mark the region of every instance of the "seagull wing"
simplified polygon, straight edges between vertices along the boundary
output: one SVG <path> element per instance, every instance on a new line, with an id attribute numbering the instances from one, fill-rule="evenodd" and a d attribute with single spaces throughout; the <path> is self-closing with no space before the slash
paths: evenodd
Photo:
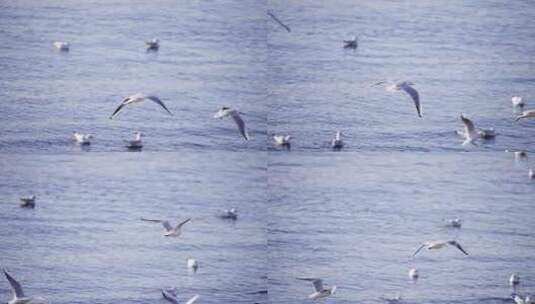
<path id="1" fill-rule="evenodd" d="M 120 104 L 113 113 L 110 117 L 110 119 L 112 119 L 126 106 L 126 102 L 125 104 L 124 102 Z"/>
<path id="2" fill-rule="evenodd" d="M 198 294 L 194 296 L 188 300 L 185 304 L 192 304 L 200 297 Z"/>
<path id="3" fill-rule="evenodd" d="M 161 222 L 166 231 L 171 231 L 173 228 L 168 221 L 163 221 Z"/>
<path id="4" fill-rule="evenodd" d="M 176 229 L 180 228 L 185 224 L 191 220 L 191 218 L 189 218 L 180 223 L 176 226 Z"/>
<path id="5" fill-rule="evenodd" d="M 14 293 L 15 297 L 20 298 L 24 297 L 24 293 L 21 286 L 19 282 L 17 282 L 4 268 L 4 273 L 8 281 L 11 286 L 12 292 Z"/>
<path id="6" fill-rule="evenodd" d="M 266 13 L 275 21 L 280 25 L 285 28 L 288 32 L 291 32 L 291 29 L 281 21 L 272 13 L 269 11 Z"/>
<path id="7" fill-rule="evenodd" d="M 163 220 L 155 219 L 150 219 L 142 217 L 141 216 L 140 220 L 145 221 L 152 222 L 156 222 L 161 223 L 162 221 Z"/>
<path id="8" fill-rule="evenodd" d="M 153 101 L 158 104 L 162 107 L 171 115 L 173 115 L 168 109 L 165 105 L 158 97 L 154 96 L 146 96 L 145 98 Z"/>
<path id="9" fill-rule="evenodd" d="M 413 257 L 417 255 L 421 250 L 422 249 L 427 245 L 425 244 L 423 244 L 414 252 Z"/>
<path id="10" fill-rule="evenodd" d="M 249 136 L 245 126 L 245 124 L 244 122 L 237 111 L 233 111 L 232 110 L 231 115 L 233 119 L 237 125 L 239 129 L 240 133 L 245 139 L 245 140 L 249 140 Z"/>
<path id="11" fill-rule="evenodd" d="M 371 87 L 376 86 L 387 84 L 387 81 L 381 81 L 374 83 L 371 85 L 370 85 Z"/>
<path id="12" fill-rule="evenodd" d="M 315 290 L 318 291 L 318 292 L 323 290 L 323 284 L 321 279 L 315 278 L 296 278 L 299 280 L 309 281 L 313 283 Z"/>
<path id="13" fill-rule="evenodd" d="M 410 95 L 413 100 L 419 117 L 422 117 L 421 112 L 421 107 L 420 103 L 419 94 L 414 88 L 408 85 L 403 85 L 402 88 L 406 93 Z"/>
<path id="14" fill-rule="evenodd" d="M 448 243 L 456 247 L 457 248 L 466 255 L 469 255 L 461 246 L 458 242 L 454 241 L 451 241 Z"/>
<path id="15" fill-rule="evenodd" d="M 476 138 L 477 137 L 476 133 L 477 134 L 475 127 L 472 121 L 461 114 L 461 116 L 460 117 L 464 125 L 464 128 L 465 136 L 472 138 Z"/>
<path id="16" fill-rule="evenodd" d="M 162 294 L 164 298 L 170 302 L 175 304 L 179 304 L 179 302 L 176 298 L 176 294 L 172 291 L 170 290 L 166 290 L 162 289 Z"/>

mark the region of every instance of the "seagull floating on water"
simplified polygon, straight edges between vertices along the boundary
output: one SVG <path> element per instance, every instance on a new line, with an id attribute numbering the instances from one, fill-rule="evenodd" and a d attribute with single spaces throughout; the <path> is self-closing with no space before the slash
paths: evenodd
<path id="1" fill-rule="evenodd" d="M 351 36 L 353 37 L 349 40 L 345 40 L 343 41 L 344 45 L 344 48 L 349 48 L 356 49 L 358 46 L 358 40 L 357 36 Z"/>
<path id="2" fill-rule="evenodd" d="M 195 272 L 197 271 L 199 267 L 198 263 L 195 259 L 190 257 L 191 258 L 187 258 L 187 268 Z"/>
<path id="3" fill-rule="evenodd" d="M 288 146 L 292 143 L 290 141 L 292 137 L 289 135 L 273 135 L 273 139 L 276 145 L 283 146 Z"/>
<path id="4" fill-rule="evenodd" d="M 524 118 L 530 118 L 535 117 L 535 109 L 530 109 L 532 110 L 527 110 L 522 112 L 519 116 L 517 116 L 515 120 L 517 121 Z"/>
<path id="5" fill-rule="evenodd" d="M 515 294 L 514 298 L 513 298 L 516 304 L 531 304 L 533 303 L 529 295 L 526 295 L 524 299 L 520 296 Z"/>
<path id="6" fill-rule="evenodd" d="M 139 132 L 135 132 L 135 138 L 132 140 L 126 140 L 127 145 L 127 148 L 132 149 L 141 149 L 143 146 L 141 138 L 143 135 L 143 133 Z"/>
<path id="7" fill-rule="evenodd" d="M 53 43 L 54 47 L 60 51 L 68 52 L 70 48 L 70 44 L 66 42 L 63 42 L 57 41 Z"/>
<path id="8" fill-rule="evenodd" d="M 146 100 L 150 100 L 156 103 L 166 110 L 171 116 L 173 115 L 168 109 L 165 105 L 158 97 L 150 95 L 146 95 L 141 93 L 138 93 L 127 97 L 123 99 L 122 103 L 116 109 L 110 117 L 110 119 L 112 119 L 126 106 L 131 104 L 138 103 L 142 102 Z"/>
<path id="9" fill-rule="evenodd" d="M 517 107 L 521 108 L 524 107 L 526 103 L 524 102 L 522 97 L 520 96 L 512 96 L 512 99 L 511 99 L 513 107 Z"/>
<path id="10" fill-rule="evenodd" d="M 177 292 L 176 288 L 173 288 L 169 289 L 161 289 L 163 297 L 168 301 L 175 304 L 179 304 L 178 298 L 177 296 Z M 200 297 L 197 293 L 197 295 L 195 295 L 186 302 L 185 304 L 192 304 Z"/>
<path id="11" fill-rule="evenodd" d="M 4 274 L 10 285 L 13 296 L 13 298 L 7 303 L 10 304 L 23 304 L 30 303 L 37 299 L 30 297 L 26 297 L 24 293 L 20 283 L 13 278 L 7 271 L 6 269 L 3 269 Z"/>
<path id="12" fill-rule="evenodd" d="M 298 280 L 311 281 L 314 286 L 315 292 L 309 295 L 309 298 L 314 300 L 327 297 L 333 295 L 336 291 L 336 286 L 329 287 L 325 287 L 323 284 L 322 280 L 317 278 L 297 278 Z"/>
<path id="13" fill-rule="evenodd" d="M 415 268 L 411 268 L 413 269 L 410 269 L 408 273 L 409 277 L 413 280 L 417 280 L 419 277 L 419 273 L 417 269 Z"/>
<path id="14" fill-rule="evenodd" d="M 340 131 L 337 131 L 335 135 L 334 139 L 332 139 L 331 143 L 331 147 L 336 150 L 342 149 L 344 145 L 344 142 L 342 141 L 341 136 L 342 135 Z"/>
<path id="15" fill-rule="evenodd" d="M 455 218 L 453 219 L 448 219 L 446 220 L 447 226 L 455 228 L 461 228 L 462 224 L 462 220 L 459 218 Z"/>
<path id="16" fill-rule="evenodd" d="M 530 167 L 528 171 L 528 175 L 530 179 L 535 179 L 535 173 L 534 169 Z"/>
<path id="17" fill-rule="evenodd" d="M 520 277 L 518 273 L 512 273 L 509 279 L 509 284 L 514 287 L 520 284 Z"/>
<path id="18" fill-rule="evenodd" d="M 393 297 L 381 297 L 380 299 L 386 302 L 386 303 L 393 304 L 397 304 L 402 303 L 402 297 L 399 295 L 397 295 Z"/>
<path id="19" fill-rule="evenodd" d="M 35 208 L 36 203 L 36 196 L 34 195 L 27 197 L 21 197 L 20 200 L 21 202 L 20 207 L 25 208 Z"/>
<path id="20" fill-rule="evenodd" d="M 84 134 L 77 132 L 73 132 L 73 138 L 76 142 L 77 143 L 81 145 L 90 145 L 91 143 L 91 141 L 90 140 L 94 137 L 90 134 Z"/>
<path id="21" fill-rule="evenodd" d="M 159 40 L 157 39 L 153 39 L 151 40 L 146 42 L 148 52 L 149 51 L 155 51 L 159 49 Z"/>
<path id="22" fill-rule="evenodd" d="M 384 86 L 387 91 L 398 91 L 402 90 L 408 94 L 412 99 L 415 105 L 418 115 L 421 119 L 422 114 L 419 94 L 417 90 L 412 87 L 415 84 L 409 81 L 404 81 L 393 83 L 386 81 L 379 81 L 371 86 Z"/>
<path id="23" fill-rule="evenodd" d="M 191 219 L 192 218 L 189 218 L 180 223 L 174 227 L 172 227 L 168 221 L 155 219 L 150 219 L 142 218 L 140 219 L 144 221 L 155 222 L 163 223 L 162 224 L 165 230 L 164 231 L 163 235 L 167 237 L 179 237 L 181 234 L 181 229 L 184 224 L 188 223 Z"/>
<path id="24" fill-rule="evenodd" d="M 229 209 L 224 210 L 223 214 L 220 215 L 221 218 L 226 219 L 237 220 L 238 216 L 238 214 L 237 209 L 233 208 Z"/>
<path id="25" fill-rule="evenodd" d="M 214 118 L 220 118 L 220 119 L 228 116 L 232 117 L 238 128 L 240 133 L 244 138 L 245 140 L 249 140 L 250 139 L 248 133 L 246 129 L 245 123 L 242 119 L 237 110 L 232 109 L 228 107 L 222 107 L 214 116 Z"/>
<path id="26" fill-rule="evenodd" d="M 429 250 L 435 250 L 443 248 L 449 245 L 456 247 L 458 249 L 466 255 L 468 255 L 468 254 L 461 246 L 458 242 L 454 240 L 449 240 L 451 241 L 429 241 L 425 242 L 417 249 L 413 255 L 413 257 L 417 255 L 421 250 L 421 249 L 425 248 Z"/>

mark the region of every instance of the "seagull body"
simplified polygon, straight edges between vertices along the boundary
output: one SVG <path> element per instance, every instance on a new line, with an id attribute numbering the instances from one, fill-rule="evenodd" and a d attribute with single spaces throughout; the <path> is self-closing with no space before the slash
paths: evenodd
<path id="1" fill-rule="evenodd" d="M 179 304 L 179 302 L 177 296 L 177 292 L 176 288 L 171 288 L 173 289 L 162 289 L 162 294 L 165 299 L 170 302 L 175 304 Z M 195 295 L 186 302 L 185 304 L 192 304 L 200 297 L 199 295 Z"/>
<path id="2" fill-rule="evenodd" d="M 446 220 L 447 224 L 447 226 L 455 228 L 461 228 L 462 224 L 462 220 L 459 218 L 456 218 L 452 219 L 448 219 Z"/>
<path id="3" fill-rule="evenodd" d="M 529 110 L 523 111 L 521 115 L 517 116 L 515 120 L 517 121 L 524 118 L 530 118 L 535 117 L 535 109 L 533 109 Z"/>
<path id="4" fill-rule="evenodd" d="M 155 51 L 159 49 L 159 40 L 157 39 L 153 39 L 149 41 L 148 40 L 145 44 L 147 45 L 147 50 L 151 50 Z"/>
<path id="5" fill-rule="evenodd" d="M 290 144 L 291 136 L 289 135 L 275 135 L 274 134 L 273 139 L 276 145 L 283 146 L 289 146 Z"/>
<path id="6" fill-rule="evenodd" d="M 328 287 L 323 286 L 322 280 L 321 279 L 313 278 L 298 278 L 296 279 L 307 281 L 311 281 L 314 286 L 315 292 L 309 295 L 309 299 L 313 299 L 314 300 L 327 297 L 333 295 L 336 291 L 336 286 Z"/>
<path id="7" fill-rule="evenodd" d="M 411 269 L 410 269 L 408 274 L 411 279 L 416 280 L 419 278 L 419 273 L 417 269 L 413 268 Z"/>
<path id="8" fill-rule="evenodd" d="M 525 296 L 525 297 L 523 300 L 521 296 L 517 295 L 515 295 L 514 300 L 516 304 L 531 304 L 533 303 L 529 295 Z"/>
<path id="9" fill-rule="evenodd" d="M 334 139 L 332 139 L 331 143 L 331 147 L 336 150 L 337 150 L 341 149 L 344 145 L 344 143 L 341 138 L 341 132 L 339 131 L 337 131 L 335 136 Z"/>
<path id="10" fill-rule="evenodd" d="M 232 209 L 226 209 L 220 217 L 224 219 L 228 219 L 237 220 L 238 216 L 238 213 L 236 209 L 234 208 L 230 208 Z"/>
<path id="11" fill-rule="evenodd" d="M 395 304 L 402 303 L 402 297 L 399 295 L 397 295 L 393 297 L 381 297 L 381 299 L 387 303 L 391 304 Z"/>
<path id="12" fill-rule="evenodd" d="M 511 274 L 511 275 L 509 279 L 509 284 L 514 287 L 515 286 L 517 286 L 520 282 L 520 277 L 518 273 L 515 273 Z"/>
<path id="13" fill-rule="evenodd" d="M 415 105 L 418 115 L 421 119 L 422 115 L 419 92 L 411 86 L 415 85 L 409 81 L 403 81 L 395 83 L 391 83 L 386 81 L 381 81 L 372 85 L 375 86 L 384 86 L 387 91 L 398 91 L 402 90 L 409 95 L 412 99 Z"/>
<path id="14" fill-rule="evenodd" d="M 187 261 L 187 268 L 195 272 L 197 271 L 199 267 L 198 263 L 195 259 L 191 258 L 188 258 Z"/>
<path id="15" fill-rule="evenodd" d="M 33 195 L 29 197 L 21 197 L 20 200 L 21 202 L 20 207 L 27 208 L 35 208 L 35 205 L 36 197 L 37 196 Z"/>
<path id="16" fill-rule="evenodd" d="M 132 149 L 139 149 L 143 147 L 143 146 L 141 138 L 144 135 L 140 132 L 137 132 L 133 134 L 135 134 L 135 138 L 132 140 L 128 140 L 126 141 L 127 145 L 127 148 Z"/>
<path id="17" fill-rule="evenodd" d="M 480 138 L 480 134 L 476 129 L 472 121 L 462 115 L 461 113 L 460 118 L 464 125 L 464 131 L 460 134 L 464 137 L 465 141 L 464 140 L 463 145 L 465 145 L 469 143 L 474 144 L 474 141 Z"/>
<path id="18" fill-rule="evenodd" d="M 425 248 L 429 250 L 437 250 L 445 247 L 448 245 L 454 246 L 466 255 L 468 255 L 468 253 L 463 249 L 459 243 L 453 240 L 449 241 L 428 241 L 423 243 L 416 251 L 413 255 L 413 257 L 417 255 L 421 250 L 421 249 Z"/>
<path id="19" fill-rule="evenodd" d="M 10 304 L 21 304 L 30 303 L 33 299 L 34 298 L 26 297 L 21 286 L 19 282 L 17 281 L 4 269 L 3 272 L 10 285 L 13 296 L 13 298 L 7 303 Z"/>
<path id="20" fill-rule="evenodd" d="M 63 42 L 57 41 L 53 43 L 54 47 L 60 51 L 65 51 L 65 52 L 69 51 L 70 47 L 69 43 L 65 42 Z"/>
<path id="21" fill-rule="evenodd" d="M 529 178 L 531 179 L 535 179 L 535 170 L 533 168 L 529 168 L 528 173 Z"/>
<path id="22" fill-rule="evenodd" d="M 353 36 L 350 40 L 345 40 L 343 41 L 344 45 L 344 48 L 349 48 L 356 49 L 358 46 L 358 40 L 357 36 Z"/>
<path id="23" fill-rule="evenodd" d="M 124 98 L 122 102 L 116 109 L 110 117 L 110 119 L 113 119 L 124 107 L 128 105 L 142 102 L 146 100 L 150 100 L 156 103 L 166 110 L 170 115 L 173 115 L 168 109 L 165 105 L 158 97 L 150 95 L 146 95 L 141 93 L 138 93 Z"/>
<path id="24" fill-rule="evenodd" d="M 91 141 L 90 140 L 94 137 L 90 134 L 84 134 L 77 132 L 73 132 L 73 138 L 76 142 L 77 143 L 81 145 L 90 145 L 91 143 Z"/>
<path id="25" fill-rule="evenodd" d="M 521 108 L 525 106 L 525 102 L 524 102 L 522 97 L 520 96 L 512 96 L 511 102 L 512 100 L 513 107 L 517 107 Z"/>
<path id="26" fill-rule="evenodd" d="M 222 107 L 214 116 L 214 118 L 219 118 L 221 119 L 228 116 L 232 117 L 238 128 L 240 133 L 244 138 L 245 140 L 249 140 L 250 139 L 247 131 L 246 128 L 245 124 L 238 111 L 230 108 L 228 107 Z"/>

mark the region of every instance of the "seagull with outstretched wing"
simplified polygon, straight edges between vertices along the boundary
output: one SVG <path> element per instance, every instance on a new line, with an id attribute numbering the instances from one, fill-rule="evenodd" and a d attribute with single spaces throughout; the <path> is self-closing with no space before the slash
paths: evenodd
<path id="1" fill-rule="evenodd" d="M 112 119 L 119 114 L 120 111 L 126 106 L 132 104 L 144 102 L 145 100 L 149 100 L 154 102 L 159 105 L 163 108 L 171 115 L 173 115 L 166 106 L 158 97 L 151 95 L 147 95 L 140 93 L 138 93 L 127 97 L 123 99 L 122 103 L 117 107 L 110 117 L 110 119 Z"/>

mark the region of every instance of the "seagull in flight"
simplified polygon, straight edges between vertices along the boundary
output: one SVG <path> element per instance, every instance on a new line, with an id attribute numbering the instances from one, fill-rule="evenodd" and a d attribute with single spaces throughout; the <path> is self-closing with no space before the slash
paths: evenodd
<path id="1" fill-rule="evenodd" d="M 20 200 L 21 202 L 20 207 L 25 208 L 35 208 L 35 205 L 36 197 L 37 196 L 33 195 L 29 197 L 21 197 Z"/>
<path id="2" fill-rule="evenodd" d="M 176 288 L 171 288 L 173 289 L 162 289 L 162 294 L 165 299 L 170 302 L 175 304 L 179 304 L 179 302 L 177 296 L 177 292 Z M 196 302 L 196 300 L 200 297 L 197 293 L 197 295 L 195 295 L 186 302 L 185 304 L 192 304 Z"/>
<path id="3" fill-rule="evenodd" d="M 181 229 L 184 224 L 188 223 L 191 219 L 192 218 L 189 218 L 180 223 L 174 227 L 172 227 L 168 221 L 155 219 L 151 219 L 141 218 L 142 221 L 157 222 L 162 223 L 163 227 L 164 227 L 164 231 L 163 235 L 167 237 L 179 237 L 181 234 Z"/>
<path id="4" fill-rule="evenodd" d="M 140 93 L 138 93 L 124 98 L 122 102 L 116 109 L 110 117 L 110 119 L 112 119 L 126 106 L 131 104 L 138 103 L 142 102 L 146 100 L 150 100 L 156 103 L 165 109 L 171 116 L 173 115 L 168 109 L 165 105 L 158 97 L 151 95 L 147 95 Z"/>
<path id="5" fill-rule="evenodd" d="M 329 287 L 325 287 L 323 284 L 322 280 L 317 278 L 297 278 L 298 280 L 311 281 L 314 286 L 315 292 L 309 295 L 309 299 L 313 299 L 314 300 L 327 297 L 333 295 L 336 291 L 336 286 Z"/>
<path id="6" fill-rule="evenodd" d="M 473 122 L 462 114 L 460 117 L 464 125 L 464 131 L 457 131 L 457 134 L 463 137 L 465 140 L 463 143 L 463 145 L 470 143 L 474 144 L 474 141 L 480 138 L 486 140 L 491 140 L 495 138 L 497 134 L 493 128 L 484 129 L 476 128 Z"/>
<path id="7" fill-rule="evenodd" d="M 149 41 L 148 40 L 145 44 L 147 45 L 147 51 L 157 51 L 159 48 L 159 40 L 157 39 L 153 39 Z"/>
<path id="8" fill-rule="evenodd" d="M 246 129 L 245 123 L 241 117 L 238 111 L 224 106 L 216 113 L 215 112 L 214 118 L 220 118 L 220 119 L 228 116 L 232 117 L 238 128 L 240 133 L 244 138 L 245 140 L 249 140 L 250 138 Z"/>
<path id="9" fill-rule="evenodd" d="M 415 84 L 409 81 L 404 81 L 393 83 L 386 81 L 379 81 L 371 86 L 384 86 L 387 91 L 398 91 L 402 90 L 409 95 L 412 99 L 415 105 L 418 115 L 421 119 L 422 114 L 419 94 L 417 90 L 412 87 Z"/>
<path id="10" fill-rule="evenodd" d="M 340 131 L 337 131 L 335 135 L 334 139 L 332 139 L 331 143 L 331 147 L 335 150 L 339 150 L 343 148 L 344 144 L 344 143 L 341 138 L 341 134 L 342 135 Z"/>
<path id="11" fill-rule="evenodd" d="M 466 255 L 468 255 L 468 253 L 463 249 L 459 243 L 454 240 L 449 240 L 451 241 L 429 241 L 425 242 L 417 249 L 413 255 L 413 257 L 417 255 L 423 248 L 425 248 L 429 250 L 435 250 L 443 248 L 449 245 L 456 247 L 458 249 Z"/>
<path id="12" fill-rule="evenodd" d="M 343 41 L 344 45 L 344 48 L 349 48 L 356 49 L 358 46 L 358 40 L 357 36 L 353 36 L 350 40 L 345 40 Z"/>
<path id="13" fill-rule="evenodd" d="M 70 48 L 70 44 L 66 42 L 63 42 L 57 41 L 53 43 L 54 47 L 60 51 L 67 52 L 68 52 Z"/>
<path id="14" fill-rule="evenodd" d="M 517 116 L 515 120 L 517 121 L 524 118 L 530 118 L 535 117 L 535 109 L 530 109 L 532 110 L 527 110 L 523 111 L 520 115 Z"/>
<path id="15" fill-rule="evenodd" d="M 4 274 L 10 285 L 13 296 L 13 298 L 7 303 L 10 304 L 24 304 L 29 303 L 34 300 L 34 298 L 28 297 L 26 297 L 21 286 L 19 282 L 14 279 L 7 271 L 6 269 L 3 269 Z"/>

